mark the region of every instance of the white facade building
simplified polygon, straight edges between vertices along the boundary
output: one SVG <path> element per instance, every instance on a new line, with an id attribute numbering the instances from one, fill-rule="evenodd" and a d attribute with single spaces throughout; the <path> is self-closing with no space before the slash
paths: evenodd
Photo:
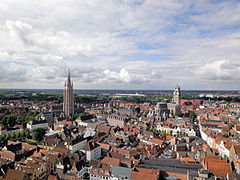
<path id="1" fill-rule="evenodd" d="M 32 121 L 27 124 L 27 130 L 28 128 L 31 132 L 32 131 L 39 128 L 47 129 L 48 127 L 48 122 L 46 120 L 43 120 L 39 121 Z"/>
<path id="2" fill-rule="evenodd" d="M 86 143 L 82 151 L 86 154 L 86 157 L 87 161 L 96 160 L 100 159 L 101 155 L 101 146 L 96 143 L 92 141 L 87 143 Z"/>

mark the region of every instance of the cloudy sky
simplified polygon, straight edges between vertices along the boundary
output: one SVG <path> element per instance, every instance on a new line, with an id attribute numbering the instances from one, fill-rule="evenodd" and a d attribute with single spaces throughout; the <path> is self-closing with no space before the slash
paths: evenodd
<path id="1" fill-rule="evenodd" d="M 67 69 L 70 67 L 75 89 L 172 89 L 178 83 L 182 89 L 240 89 L 240 2 L 233 0 L 106 0 L 43 0 L 39 1 L 27 0 L 0 0 L 0 88 L 62 88 L 67 74 Z"/>

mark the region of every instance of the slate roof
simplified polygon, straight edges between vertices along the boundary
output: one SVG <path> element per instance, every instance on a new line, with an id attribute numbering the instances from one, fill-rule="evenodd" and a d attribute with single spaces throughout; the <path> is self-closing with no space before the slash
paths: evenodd
<path id="1" fill-rule="evenodd" d="M 122 178 L 127 179 L 125 178 L 130 179 L 131 177 L 131 169 L 129 168 L 122 167 L 116 166 L 112 166 L 112 175 L 115 177 Z"/>

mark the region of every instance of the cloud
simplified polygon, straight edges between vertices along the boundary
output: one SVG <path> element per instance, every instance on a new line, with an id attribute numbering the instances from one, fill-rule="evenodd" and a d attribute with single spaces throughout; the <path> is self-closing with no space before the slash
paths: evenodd
<path id="1" fill-rule="evenodd" d="M 10 35 L 14 38 L 18 38 L 20 40 L 25 44 L 30 46 L 34 45 L 34 42 L 32 38 L 33 38 L 32 35 L 32 26 L 26 23 L 24 23 L 20 21 L 13 22 L 8 20 L 6 21 L 6 25 L 9 31 Z"/>
<path id="2" fill-rule="evenodd" d="M 223 89 L 230 86 L 227 81 L 231 81 L 233 89 L 238 89 L 240 86 L 237 82 L 238 73 L 239 67 L 240 26 L 239 15 L 240 2 L 234 1 L 179 1 L 175 0 L 161 1 L 156 0 L 130 1 L 126 0 L 120 1 L 110 0 L 103 3 L 99 0 L 78 1 L 72 0 L 64 0 L 60 2 L 56 0 L 29 1 L 21 0 L 0 0 L 0 62 L 1 72 L 5 72 L 10 76 L 16 72 L 22 73 L 20 82 L 22 87 L 41 88 L 62 88 L 69 67 L 71 71 L 75 88 L 91 88 L 152 89 L 172 89 L 176 83 L 180 84 L 182 89 L 203 89 L 209 87 L 213 80 L 219 82 L 217 88 Z M 0 81 L 0 87 L 16 87 L 14 81 L 10 80 L 7 84 L 5 75 Z M 16 70 L 12 67 L 8 70 L 4 69 L 11 66 L 17 66 L 21 69 Z"/>
<path id="3" fill-rule="evenodd" d="M 119 73 L 117 72 L 111 71 L 108 69 L 104 71 L 105 77 L 106 75 L 106 80 L 109 81 L 113 81 L 120 82 L 129 83 L 131 82 L 131 78 L 128 72 L 129 71 L 126 71 L 123 67 Z"/>
<path id="4" fill-rule="evenodd" d="M 208 63 L 197 69 L 196 74 L 197 77 L 202 79 L 209 80 L 221 80 L 225 81 L 238 80 L 240 76 L 239 74 L 240 70 L 240 62 L 236 62 L 227 60 L 218 60 L 220 61 L 215 61 Z"/>
<path id="5" fill-rule="evenodd" d="M 123 68 L 119 71 L 121 72 L 113 71 L 112 71 L 108 69 L 104 70 L 104 78 L 100 79 L 100 82 L 110 83 L 119 84 L 117 83 L 128 84 L 138 84 L 148 83 L 152 82 L 152 79 L 154 79 L 156 74 L 154 72 L 150 75 L 142 74 L 138 73 L 138 74 L 133 73 L 129 73 L 125 68 Z"/>
<path id="6" fill-rule="evenodd" d="M 0 66 L 0 73 L 1 71 L 0 75 L 1 81 L 6 82 L 10 82 L 8 81 L 16 83 L 17 82 L 23 82 L 27 80 L 27 73 L 23 66 L 13 63 L 11 63 L 9 67 Z"/>
<path id="7" fill-rule="evenodd" d="M 0 51 L 0 61 L 4 61 L 9 58 L 9 56 L 8 52 L 4 51 Z"/>
<path id="8" fill-rule="evenodd" d="M 48 29 L 44 31 L 35 30 L 32 26 L 32 25 L 25 23 L 21 21 L 14 21 L 6 20 L 6 25 L 9 31 L 10 35 L 14 40 L 22 42 L 22 43 L 26 48 L 33 49 L 33 50 L 51 53 L 57 53 L 67 55 L 81 55 L 81 50 L 85 50 L 89 47 L 83 47 L 75 45 L 70 44 L 71 39 L 67 31 L 56 31 L 56 32 L 50 29 Z"/>

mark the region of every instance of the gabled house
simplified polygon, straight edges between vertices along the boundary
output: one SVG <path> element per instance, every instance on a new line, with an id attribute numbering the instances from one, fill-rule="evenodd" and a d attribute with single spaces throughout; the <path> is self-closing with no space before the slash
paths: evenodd
<path id="1" fill-rule="evenodd" d="M 101 156 L 101 146 L 95 142 L 93 141 L 89 141 L 91 142 L 87 142 L 84 146 L 82 151 L 86 154 L 86 160 L 89 161 L 94 160 L 98 160 Z"/>
<path id="2" fill-rule="evenodd" d="M 240 173 L 240 145 L 232 145 L 231 149 L 230 147 L 229 156 L 229 160 L 231 163 L 232 168 L 236 170 L 239 175 Z"/>

